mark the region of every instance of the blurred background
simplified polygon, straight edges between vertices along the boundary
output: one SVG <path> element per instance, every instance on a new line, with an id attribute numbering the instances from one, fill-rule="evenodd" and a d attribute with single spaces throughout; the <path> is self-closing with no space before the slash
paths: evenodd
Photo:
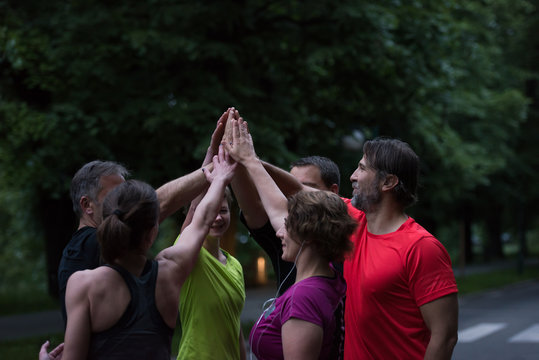
<path id="1" fill-rule="evenodd" d="M 445 245 L 456 268 L 511 259 L 520 272 L 527 258 L 539 256 L 539 0 L 355 1 L 315 0 L 308 1 L 170 1 L 158 0 L 122 1 L 0 1 L 0 296 L 4 313 L 40 309 L 45 301 L 56 307 L 56 272 L 61 253 L 76 226 L 69 196 L 70 179 L 79 167 L 93 159 L 112 160 L 125 164 L 134 177 L 159 186 L 200 166 L 218 117 L 230 106 L 236 107 L 249 124 L 259 157 L 287 169 L 292 160 L 309 155 L 329 156 L 341 167 L 341 195 L 351 196 L 349 178 L 362 155 L 362 142 L 377 136 L 392 136 L 410 143 L 422 160 L 420 201 L 408 212 Z M 272 282 L 271 265 L 236 218 L 224 246 L 243 263 L 248 288 Z M 185 215 L 180 212 L 162 224 L 155 251 L 173 243 Z"/>

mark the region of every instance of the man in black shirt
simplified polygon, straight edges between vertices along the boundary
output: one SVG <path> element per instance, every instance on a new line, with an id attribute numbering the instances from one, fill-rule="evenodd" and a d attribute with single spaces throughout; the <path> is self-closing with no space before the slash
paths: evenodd
<path id="1" fill-rule="evenodd" d="M 79 220 L 78 228 L 64 249 L 58 270 L 59 292 L 63 318 L 66 323 L 65 294 L 68 279 L 75 271 L 97 268 L 100 264 L 100 253 L 95 230 L 101 221 L 101 203 L 106 194 L 116 186 L 125 181 L 129 173 L 125 167 L 115 162 L 97 160 L 86 164 L 78 170 L 72 180 L 70 193 L 73 205 L 73 209 Z"/>
<path id="2" fill-rule="evenodd" d="M 99 244 L 97 240 L 96 231 L 102 219 L 101 212 L 101 203 L 108 192 L 118 185 L 124 182 L 129 173 L 125 167 L 115 162 L 95 160 L 86 164 L 73 176 L 70 193 L 73 205 L 73 209 L 79 220 L 78 228 L 64 249 L 58 270 L 59 293 L 64 323 L 67 323 L 65 304 L 65 293 L 68 279 L 75 272 L 80 270 L 93 269 L 101 265 Z M 187 204 L 206 188 L 208 184 L 203 171 L 197 169 L 191 173 L 171 181 L 159 187 L 156 191 L 160 206 L 159 223 Z M 224 122 L 230 109 L 221 116 L 213 133 L 207 153 L 211 156 L 217 154 L 224 130 Z M 211 171 L 213 164 L 209 163 L 205 168 Z"/>

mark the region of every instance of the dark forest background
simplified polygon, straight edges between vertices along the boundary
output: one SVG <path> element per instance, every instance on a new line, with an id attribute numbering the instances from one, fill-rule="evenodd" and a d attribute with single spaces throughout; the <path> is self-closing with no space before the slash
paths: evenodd
<path id="1" fill-rule="evenodd" d="M 68 191 L 71 178 L 80 165 L 95 159 L 115 160 L 126 165 L 136 177 L 156 186 L 199 167 L 218 117 L 228 106 L 235 106 L 249 123 L 259 156 L 284 168 L 298 157 L 317 154 L 332 158 L 342 169 L 341 193 L 346 196 L 352 195 L 348 179 L 361 157 L 361 141 L 378 136 L 392 136 L 410 143 L 422 160 L 420 202 L 409 212 L 448 247 L 455 265 L 512 257 L 520 259 L 539 253 L 539 16 L 537 0 L 357 1 L 163 1 L 0 1 L 0 292 L 41 284 L 55 294 L 55 272 L 61 253 L 75 226 Z M 255 244 L 230 245 L 244 263 L 250 260 Z M 178 230 L 181 214 L 164 224 L 163 233 L 170 237 Z M 246 241 L 240 227 L 234 239 Z"/>

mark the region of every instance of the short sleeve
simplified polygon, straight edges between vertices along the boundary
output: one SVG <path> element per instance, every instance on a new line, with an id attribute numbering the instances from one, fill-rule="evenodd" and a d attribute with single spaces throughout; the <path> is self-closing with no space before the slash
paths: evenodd
<path id="1" fill-rule="evenodd" d="M 414 243 L 409 251 L 406 261 L 406 266 L 408 274 L 409 287 L 412 295 L 416 302 L 417 306 L 421 306 L 427 303 L 449 294 L 457 292 L 457 287 L 451 264 L 451 260 L 446 250 L 440 242 L 435 238 L 431 236 L 426 236 Z"/>
<path id="2" fill-rule="evenodd" d="M 323 329 L 326 325 L 324 319 L 328 319 L 328 311 L 329 313 L 329 319 L 332 315 L 332 313 L 326 297 L 324 295 L 319 289 L 307 286 L 300 286 L 290 289 L 294 292 L 289 297 L 283 305 L 281 313 L 281 323 L 283 324 L 291 318 L 295 318 L 309 322 L 321 326 Z"/>

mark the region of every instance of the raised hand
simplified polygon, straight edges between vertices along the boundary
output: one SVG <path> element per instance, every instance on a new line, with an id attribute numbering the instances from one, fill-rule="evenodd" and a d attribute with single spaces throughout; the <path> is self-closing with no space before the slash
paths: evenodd
<path id="1" fill-rule="evenodd" d="M 222 142 L 227 142 L 227 143 L 232 141 L 233 134 L 232 133 L 232 120 L 235 119 L 237 120 L 241 118 L 240 117 L 238 110 L 237 110 L 233 107 L 229 109 L 229 113 L 228 111 L 227 117 L 226 124 L 223 136 L 222 137 Z"/>
<path id="2" fill-rule="evenodd" d="M 234 116 L 234 112 L 238 112 L 232 107 L 227 109 L 220 117 L 217 122 L 216 127 L 211 137 L 210 144 L 208 148 L 202 165 L 204 166 L 212 162 L 213 156 L 217 155 L 219 146 L 224 139 L 225 129 L 229 126 L 227 126 L 230 115 Z"/>
<path id="3" fill-rule="evenodd" d="M 242 164 L 249 160 L 256 159 L 256 155 L 251 135 L 248 128 L 248 124 L 240 117 L 238 120 L 234 119 L 231 121 L 232 133 L 232 140 L 227 143 L 223 143 L 226 150 L 233 159 Z"/>
<path id="4" fill-rule="evenodd" d="M 225 150 L 223 146 L 219 146 L 218 155 L 213 156 L 213 171 L 204 171 L 206 178 L 210 183 L 217 179 L 221 179 L 227 184 L 231 181 L 234 175 L 234 171 L 237 167 L 237 163 L 233 160 Z"/>

